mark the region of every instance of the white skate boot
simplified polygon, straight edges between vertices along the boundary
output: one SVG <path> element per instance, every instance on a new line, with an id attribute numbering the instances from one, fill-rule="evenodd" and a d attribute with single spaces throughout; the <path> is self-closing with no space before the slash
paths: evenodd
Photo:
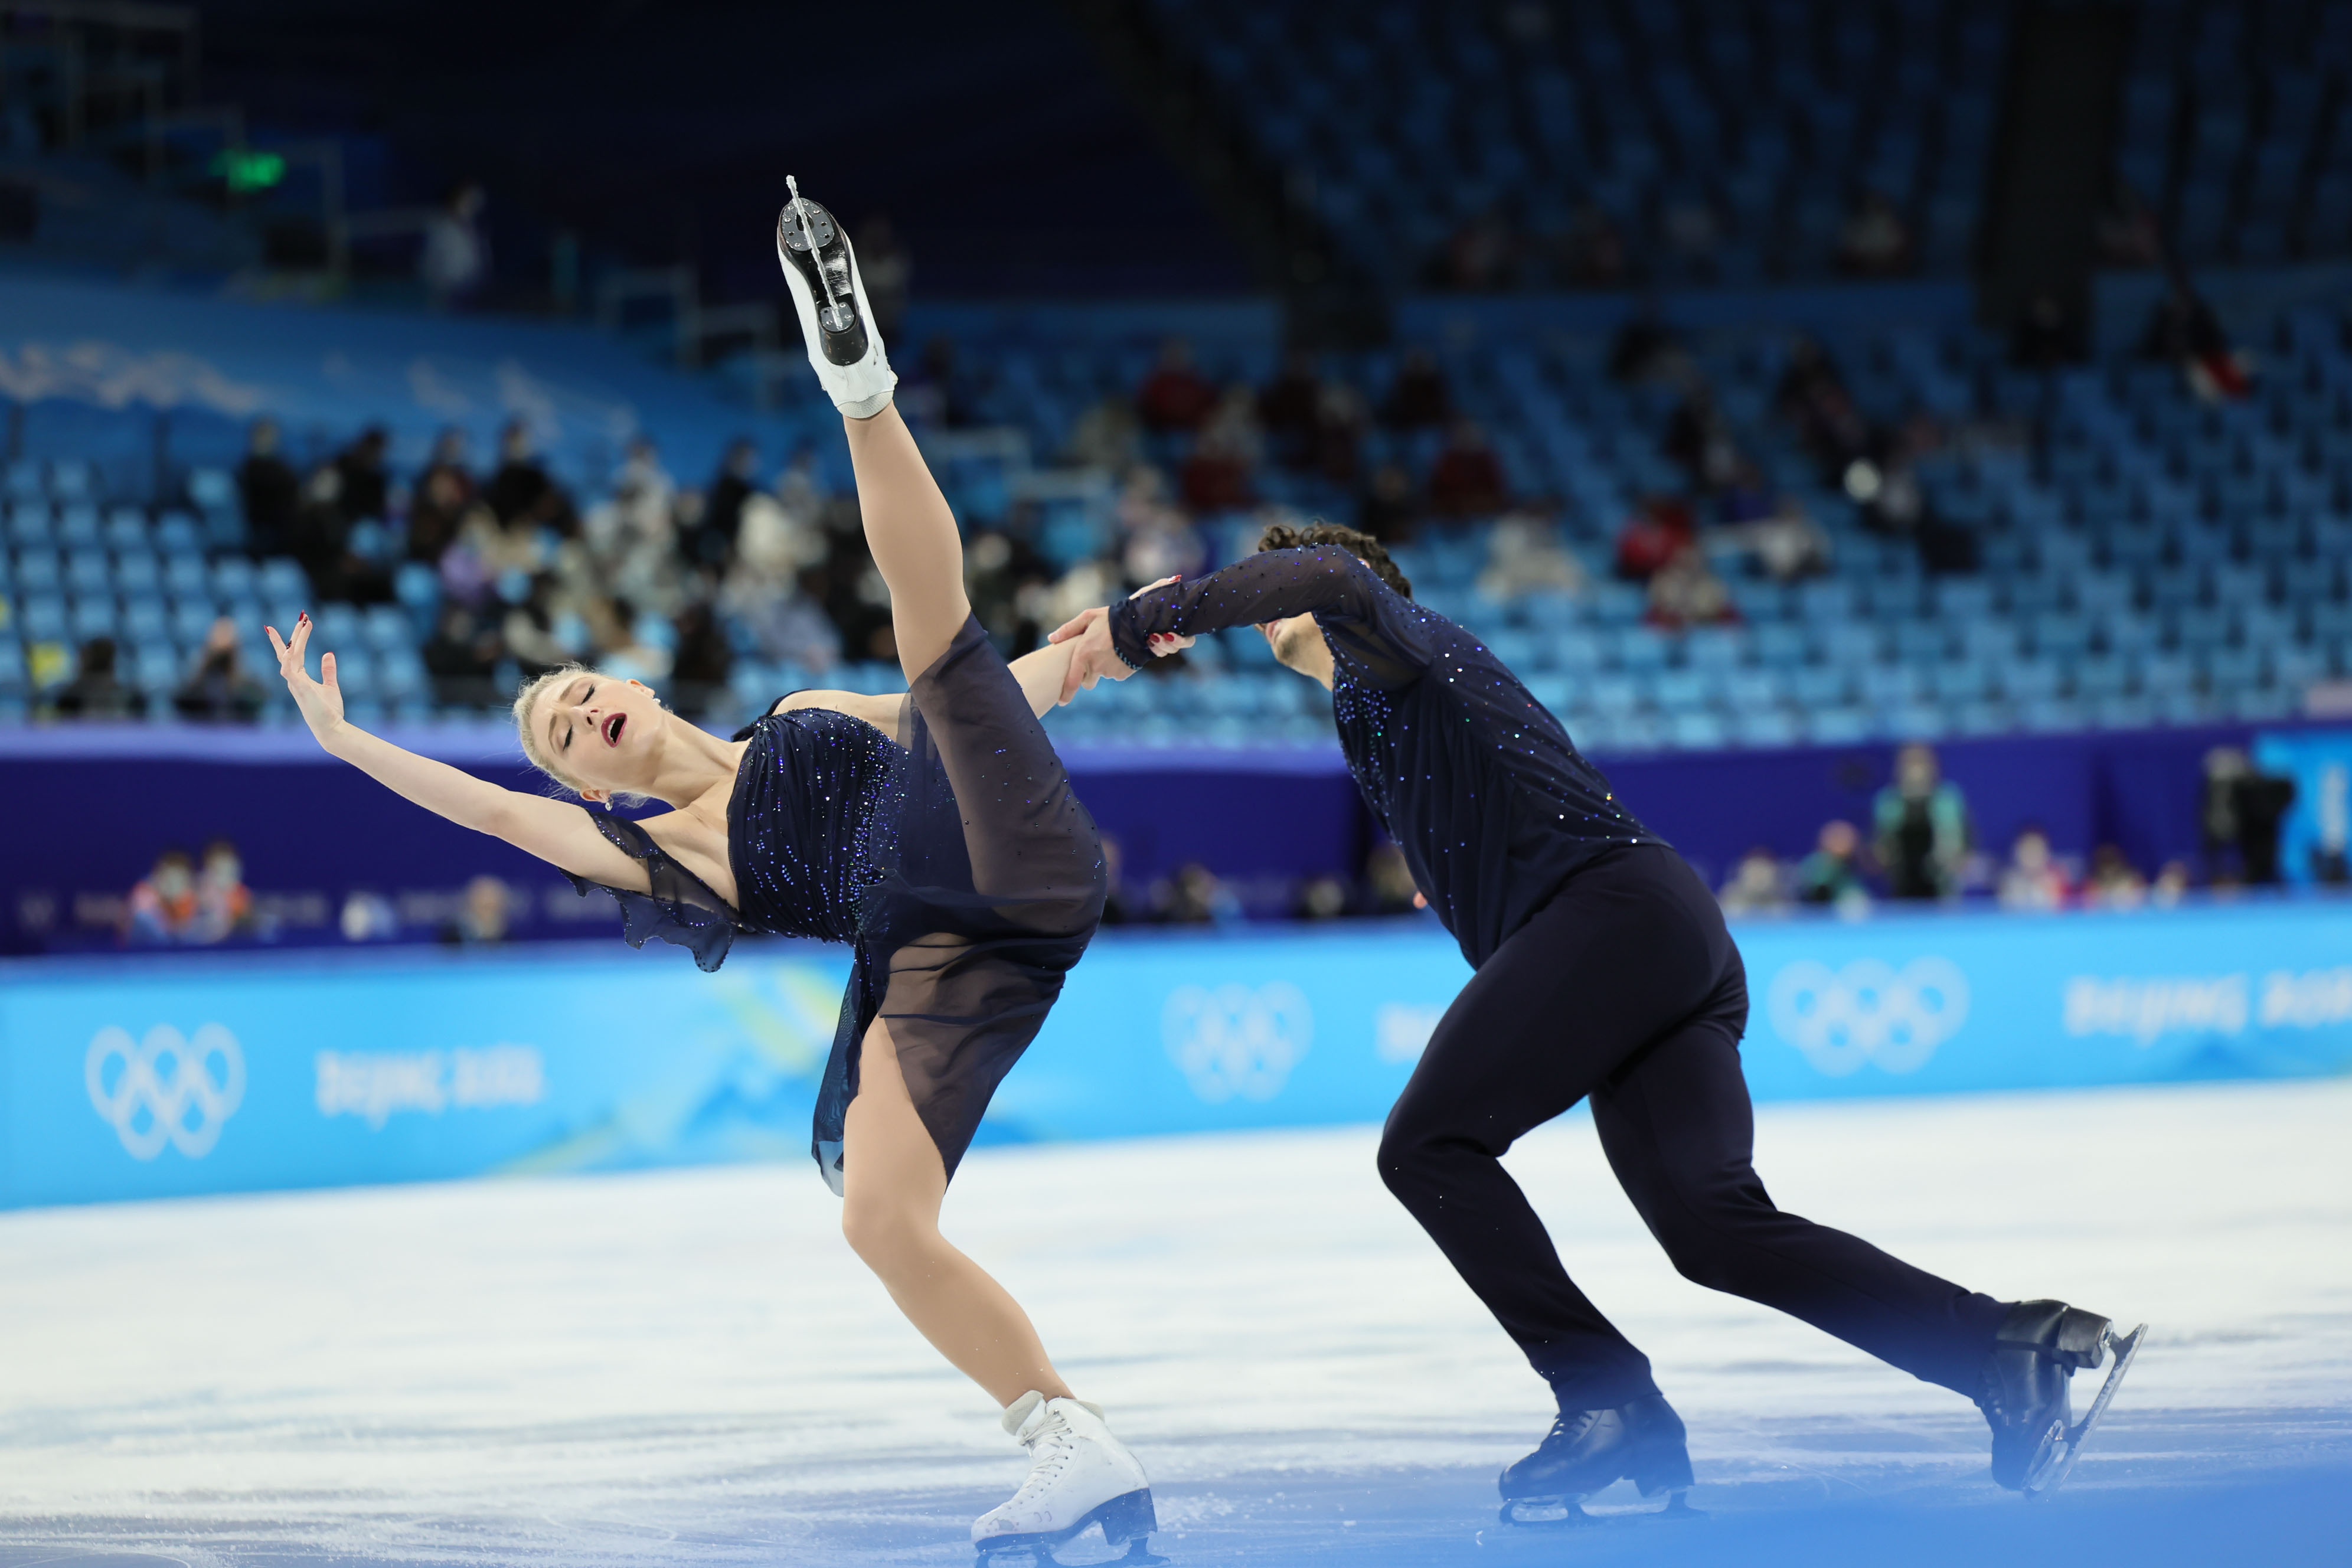
<path id="1" fill-rule="evenodd" d="M 1140 1465 L 1107 1427 L 1099 1406 L 1070 1398 L 1045 1399 L 1033 1390 L 1005 1410 L 1001 1424 L 1033 1454 L 1033 1471 L 1013 1497 L 973 1523 L 971 1536 L 983 1564 L 1000 1553 L 1026 1552 L 1045 1563 L 1054 1548 L 1074 1539 L 1090 1525 L 1099 1524 L 1108 1547 L 1132 1542 L 1126 1563 L 1157 1563 L 1146 1551 L 1147 1537 L 1158 1528 L 1149 1481 Z"/>
<path id="2" fill-rule="evenodd" d="M 798 194 L 796 179 L 787 176 L 792 197 L 780 212 L 776 234 L 778 258 L 802 326 L 809 357 L 824 390 L 844 416 L 869 418 L 888 404 L 897 382 L 877 333 L 849 238 L 827 209 Z"/>

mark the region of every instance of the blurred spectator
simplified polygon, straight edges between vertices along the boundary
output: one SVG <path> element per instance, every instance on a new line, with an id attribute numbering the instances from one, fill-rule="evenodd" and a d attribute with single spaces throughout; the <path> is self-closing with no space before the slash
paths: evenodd
<path id="1" fill-rule="evenodd" d="M 1712 204 L 1701 193 L 1686 191 L 1665 203 L 1660 216 L 1660 231 L 1668 255 L 1687 274 L 1710 277 L 1722 237 L 1722 224 Z"/>
<path id="2" fill-rule="evenodd" d="M 1430 282 L 1440 289 L 1469 292 L 1486 292 L 1510 288 L 1517 278 L 1521 247 L 1516 231 L 1500 207 L 1490 207 L 1464 222 L 1443 246 L 1428 269 Z"/>
<path id="3" fill-rule="evenodd" d="M 1258 395 L 1257 420 L 1270 438 L 1276 459 L 1288 468 L 1299 469 L 1312 466 L 1324 384 L 1313 352 L 1295 347 L 1286 352 L 1278 373 Z"/>
<path id="4" fill-rule="evenodd" d="M 709 603 L 697 602 L 685 606 L 676 619 L 677 646 L 672 656 L 670 671 L 672 697 L 680 714 L 689 719 L 700 719 L 709 711 L 713 699 L 724 689 L 732 672 L 733 651 Z"/>
<path id="5" fill-rule="evenodd" d="M 1507 604 L 1534 593 L 1553 593 L 1581 595 L 1589 585 L 1581 563 L 1561 542 L 1557 527 L 1547 518 L 1523 510 L 1500 518 L 1489 532 L 1487 563 L 1476 584 L 1480 594 L 1497 604 Z"/>
<path id="6" fill-rule="evenodd" d="M 499 945 L 509 939 L 514 900 L 511 890 L 497 878 L 481 874 L 467 881 L 454 917 L 442 928 L 438 938 L 444 944 L 461 946 Z"/>
<path id="7" fill-rule="evenodd" d="M 387 516 L 390 481 L 386 460 L 390 437 L 384 426 L 372 424 L 332 458 L 337 510 L 347 523 L 369 519 L 381 521 Z"/>
<path id="8" fill-rule="evenodd" d="M 2066 875 L 2054 856 L 2046 835 L 2037 826 L 2027 826 L 2015 837 L 2008 864 L 2001 869 L 1997 885 L 1997 900 L 2005 909 L 2022 910 L 2053 910 L 2063 907 L 2070 893 Z"/>
<path id="9" fill-rule="evenodd" d="M 974 615 L 1012 658 L 1035 649 L 1045 631 L 1037 614 L 1039 599 L 1049 588 L 1054 575 L 1050 563 L 1018 533 L 995 529 L 975 533 L 965 550 L 967 589 Z M 1132 540 L 1129 552 L 1130 571 L 1138 566 Z"/>
<path id="10" fill-rule="evenodd" d="M 1139 909 L 1134 894 L 1124 881 L 1124 845 L 1113 833 L 1102 832 L 1099 839 L 1106 874 L 1106 895 L 1102 918 L 1102 924 L 1115 926 L 1135 923 L 1145 912 Z"/>
<path id="11" fill-rule="evenodd" d="M 1125 474 L 1140 458 L 1140 428 L 1134 405 L 1127 399 L 1108 395 L 1088 407 L 1079 417 L 1073 429 L 1066 454 L 1071 462 L 1079 466 L 1104 468 L 1115 476 Z"/>
<path id="12" fill-rule="evenodd" d="M 1739 478 L 1745 463 L 1727 420 L 1723 414 L 1710 384 L 1695 378 L 1670 416 L 1663 443 L 1664 454 L 1684 468 L 1702 489 L 1712 491 L 1730 487 Z"/>
<path id="13" fill-rule="evenodd" d="M 920 356 L 909 374 L 905 375 L 892 400 L 916 427 L 961 428 L 974 423 L 973 411 L 970 405 L 954 342 L 944 334 L 935 334 L 925 342 Z"/>
<path id="14" fill-rule="evenodd" d="M 147 877 L 133 885 L 127 900 L 124 940 L 138 945 L 177 943 L 188 940 L 195 930 L 200 907 L 194 862 L 186 850 L 174 847 L 161 852 Z"/>
<path id="15" fill-rule="evenodd" d="M 1429 484 L 1430 506 L 1435 514 L 1458 520 L 1489 516 L 1501 510 L 1507 500 L 1507 488 L 1500 463 L 1475 421 L 1464 417 L 1454 421 L 1447 445 L 1433 468 Z"/>
<path id="16" fill-rule="evenodd" d="M 1159 919 L 1164 923 L 1181 925 L 1232 924 L 1243 916 L 1238 900 L 1212 871 L 1195 860 L 1181 867 L 1173 877 L 1156 889 Z"/>
<path id="17" fill-rule="evenodd" d="M 2117 845 L 2102 843 L 2094 852 L 2091 869 L 2083 895 L 2085 906 L 2119 910 L 2137 910 L 2148 900 L 2148 884 L 2138 869 L 2130 863 Z"/>
<path id="18" fill-rule="evenodd" d="M 1738 619 L 1727 584 L 1712 570 L 1703 551 L 1694 545 L 1680 550 L 1649 581 L 1646 619 L 1654 625 L 1671 629 L 1723 623 Z"/>
<path id="19" fill-rule="evenodd" d="M 1866 910 L 1870 900 L 1862 875 L 1859 832 L 1851 822 L 1832 819 L 1820 829 L 1815 849 L 1798 865 L 1794 879 L 1795 898 L 1804 904 L 1832 906 L 1848 913 Z"/>
<path id="20" fill-rule="evenodd" d="M 579 520 L 568 494 L 551 479 L 535 454 L 529 425 L 520 419 L 509 422 L 500 434 L 499 465 L 483 489 L 482 498 L 501 526 L 523 522 L 549 527 L 567 535 L 577 531 Z"/>
<path id="21" fill-rule="evenodd" d="M 1747 556 L 1766 575 L 1780 583 L 1791 582 L 1829 570 L 1833 556 L 1832 542 L 1827 531 L 1805 511 L 1801 500 L 1792 493 L 1780 497 L 1770 514 L 1725 528 L 1710 535 L 1709 539 Z"/>
<path id="22" fill-rule="evenodd" d="M 1452 418 L 1451 395 L 1443 372 L 1426 350 L 1408 350 L 1379 412 L 1383 423 L 1393 429 L 1405 430 L 1440 427 Z"/>
<path id="23" fill-rule="evenodd" d="M 1576 210 L 1561 242 L 1561 268 L 1570 287 L 1603 289 L 1617 287 L 1623 281 L 1626 270 L 1625 246 L 1615 220 L 1605 208 L 1589 200 Z"/>
<path id="24" fill-rule="evenodd" d="M 1401 465 L 1391 461 L 1377 468 L 1359 505 L 1358 527 L 1384 542 L 1397 542 L 1409 537 L 1420 517 L 1419 495 L 1408 471 Z"/>
<path id="25" fill-rule="evenodd" d="M 1894 202 L 1881 191 L 1864 191 L 1841 227 L 1837 258 L 1843 269 L 1854 276 L 1878 278 L 1893 276 L 1908 270 L 1912 260 L 1912 241 L 1909 229 Z"/>
<path id="26" fill-rule="evenodd" d="M 1137 409 L 1146 429 L 1158 434 L 1197 432 L 1218 403 L 1217 390 L 1194 367 L 1191 345 L 1183 338 L 1171 338 L 1163 344 L 1158 365 L 1138 391 Z"/>
<path id="27" fill-rule="evenodd" d="M 2242 749 L 2225 746 L 2210 750 L 2204 760 L 2205 787 L 2202 824 L 2209 881 L 2217 886 L 2235 885 L 2271 886 L 2278 882 L 2281 821 L 2296 796 L 2293 780 L 2258 773 Z"/>
<path id="28" fill-rule="evenodd" d="M 1673 330 L 1664 323 L 1654 298 L 1645 297 L 1636 311 L 1627 319 L 1612 342 L 1606 371 L 1611 379 L 1623 384 L 1680 384 L 1690 370 L 1691 360 Z"/>
<path id="29" fill-rule="evenodd" d="M 911 279 L 911 260 L 890 218 L 883 213 L 869 214 L 857 226 L 854 238 L 856 264 L 877 326 L 886 342 L 896 339 L 905 315 Z"/>
<path id="30" fill-rule="evenodd" d="M 257 720 L 267 699 L 267 689 L 244 668 L 237 629 L 233 620 L 224 616 L 212 622 L 191 674 L 173 694 L 173 705 L 179 717 L 194 721 L 252 722 Z"/>
<path id="31" fill-rule="evenodd" d="M 2098 216 L 2096 229 L 2099 264 L 2105 268 L 2139 269 L 2159 265 L 2165 259 L 2161 226 L 2155 214 L 2129 182 L 2118 178 Z"/>
<path id="32" fill-rule="evenodd" d="M 1785 913 L 1791 905 L 1781 865 L 1768 847 L 1757 846 L 1744 855 L 1719 893 L 1719 901 L 1727 915 L 1766 915 Z"/>
<path id="33" fill-rule="evenodd" d="M 1659 571 L 1696 544 L 1696 531 L 1688 503 L 1678 497 L 1655 496 L 1648 499 L 1620 530 L 1614 550 L 1614 571 L 1621 579 L 1646 583 Z"/>
<path id="34" fill-rule="evenodd" d="M 1933 747 L 1916 742 L 1904 746 L 1896 755 L 1894 781 L 1879 792 L 1874 805 L 1876 855 L 1888 879 L 1891 896 L 1898 900 L 1936 900 L 1954 895 L 1969 847 L 1969 827 L 1964 797 L 1957 786 L 1940 778 L 1940 764 Z"/>
<path id="35" fill-rule="evenodd" d="M 1342 381 L 1329 380 L 1323 383 L 1318 401 L 1309 466 L 1335 487 L 1352 488 L 1358 477 L 1361 442 L 1368 424 L 1368 409 L 1365 401 L 1353 386 Z"/>
<path id="36" fill-rule="evenodd" d="M 823 571 L 803 572 L 782 593 L 763 589 L 752 594 L 741 591 L 733 578 L 720 605 L 746 627 L 760 653 L 767 658 L 795 665 L 814 676 L 822 676 L 841 660 L 843 636 L 823 605 Z"/>
<path id="37" fill-rule="evenodd" d="M 2210 303 L 2193 289 L 2185 273 L 2174 269 L 2171 285 L 2154 310 L 2141 346 L 2144 356 L 2179 364 L 2190 388 L 2202 399 L 2212 404 L 2243 397 L 2252 390 L 2253 358 L 2233 346 Z"/>
<path id="38" fill-rule="evenodd" d="M 250 548 L 262 557 L 286 552 L 301 501 L 301 482 L 296 471 L 281 454 L 281 429 L 276 419 L 265 416 L 255 420 L 249 429 L 247 453 L 236 470 L 236 481 L 248 531 Z"/>
<path id="39" fill-rule="evenodd" d="M 451 188 L 441 207 L 427 224 L 418 272 L 436 308 L 455 308 L 477 295 L 488 278 L 490 260 L 488 244 L 478 223 L 487 197 L 480 184 L 466 179 Z"/>
<path id="40" fill-rule="evenodd" d="M 121 680 L 117 673 L 118 647 L 112 638 L 100 637 L 86 642 L 81 647 L 77 675 L 52 700 L 53 711 L 60 718 L 85 720 L 121 720 L 137 716 L 144 708 L 139 693 Z"/>
<path id="41" fill-rule="evenodd" d="M 2149 900 L 2156 908 L 2173 908 L 2180 903 L 2191 886 L 2190 871 L 2186 862 L 2175 858 L 2165 863 L 2150 889 Z"/>
<path id="42" fill-rule="evenodd" d="M 444 706 L 496 708 L 500 699 L 493 682 L 494 671 L 506 651 L 499 630 L 462 604 L 445 605 L 434 634 L 423 649 L 423 659 L 433 679 L 436 700 Z"/>
<path id="43" fill-rule="evenodd" d="M 338 927 L 346 941 L 355 942 L 397 939 L 401 930 L 399 918 L 391 901 L 381 894 L 364 890 L 355 890 L 347 894 L 338 917 Z"/>
<path id="44" fill-rule="evenodd" d="M 1426 908 L 1426 900 L 1417 886 L 1401 847 L 1392 841 L 1382 840 L 1367 854 L 1363 878 L 1366 905 L 1370 913 L 1383 916 L 1403 915 Z"/>
<path id="45" fill-rule="evenodd" d="M 727 447 L 719 473 L 705 494 L 702 509 L 694 528 L 680 535 L 680 548 L 689 561 L 710 569 L 723 569 L 734 552 L 745 503 L 758 492 L 757 473 L 760 454 L 756 442 L 740 437 Z"/>
<path id="46" fill-rule="evenodd" d="M 408 513 L 404 552 L 408 559 L 434 564 L 456 540 L 463 517 L 477 495 L 474 479 L 464 460 L 465 437 L 459 430 L 445 430 L 436 440 L 431 459 L 416 479 Z"/>
<path id="47" fill-rule="evenodd" d="M 1202 426 L 1192 456 L 1185 462 L 1180 481 L 1184 503 L 1197 511 L 1211 512 L 1249 506 L 1253 493 L 1252 477 L 1264 447 L 1255 419 L 1255 399 L 1246 387 L 1238 384 L 1228 390 Z"/>
<path id="48" fill-rule="evenodd" d="M 1869 455 L 1872 436 L 1834 363 L 1814 340 L 1801 335 L 1791 343 L 1790 361 L 1775 391 L 1774 408 L 1780 417 L 1791 426 L 1798 439 L 1831 479 L 1841 478 L 1856 459 Z"/>
<path id="49" fill-rule="evenodd" d="M 2047 291 L 2037 291 L 2021 314 L 2012 333 L 2011 360 L 2021 367 L 2047 371 L 2081 358 L 2084 353 L 2080 332 L 2058 300 Z"/>
<path id="50" fill-rule="evenodd" d="M 205 846 L 201 869 L 194 881 L 195 907 L 185 940 L 212 944 L 251 931 L 254 924 L 253 897 L 244 882 L 242 859 L 233 841 L 218 837 Z"/>
<path id="51" fill-rule="evenodd" d="M 1167 577 L 1194 574 L 1206 563 L 1207 547 L 1198 530 L 1182 510 L 1168 503 L 1160 470 L 1145 464 L 1131 471 L 1116 512 L 1125 540 L 1120 563 L 1129 586 L 1138 587 Z M 1187 465 L 1188 484 L 1195 479 L 1193 465 Z M 1212 443 L 1205 434 L 1201 444 L 1205 450 Z M 1245 471 L 1236 482 L 1246 486 Z"/>
<path id="52" fill-rule="evenodd" d="M 1350 896 L 1346 881 L 1335 875 L 1326 874 L 1306 879 L 1299 887 L 1292 911 L 1293 919 L 1314 923 L 1345 916 L 1349 910 Z"/>

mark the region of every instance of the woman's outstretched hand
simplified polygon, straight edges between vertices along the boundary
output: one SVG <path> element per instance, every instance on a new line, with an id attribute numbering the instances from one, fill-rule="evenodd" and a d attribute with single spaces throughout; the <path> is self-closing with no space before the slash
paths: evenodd
<path id="1" fill-rule="evenodd" d="M 313 626 L 305 613 L 298 622 L 290 642 L 281 637 L 275 626 L 265 628 L 278 657 L 280 674 L 315 738 L 326 748 L 344 723 L 344 704 L 336 676 L 335 654 L 329 652 L 322 656 L 321 679 L 313 679 L 306 670 L 305 653 Z"/>
<path id="2" fill-rule="evenodd" d="M 1123 680 L 1134 671 L 1119 658 L 1113 644 L 1107 608 L 1095 605 L 1050 633 L 1048 643 L 1076 642 L 1064 680 L 1060 702 L 1066 705 L 1080 689 L 1092 689 L 1099 679 Z M 1193 646 L 1194 637 L 1174 634 L 1154 634 L 1149 639 L 1150 649 L 1156 657 L 1170 657 Z M 1180 576 L 1169 576 L 1137 590 L 1131 599 L 1181 580 Z"/>

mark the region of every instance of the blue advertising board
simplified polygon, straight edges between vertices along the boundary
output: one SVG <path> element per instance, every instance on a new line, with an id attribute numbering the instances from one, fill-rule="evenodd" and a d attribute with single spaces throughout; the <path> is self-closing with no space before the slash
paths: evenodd
<path id="1" fill-rule="evenodd" d="M 805 1155 L 814 1092 L 832 1036 L 846 959 L 834 949 L 745 942 L 718 975 L 700 974 L 682 952 L 541 949 L 495 956 L 432 953 L 156 961 L 16 960 L 0 973 L 0 1206 L 227 1191 Z M 2352 906 L 2309 900 L 2098 915 L 1962 914 L 1742 923 L 1753 1006 L 1743 1058 L 1759 1100 L 2334 1074 L 2352 1069 Z M 997 1095 L 982 1141 L 1082 1139 L 1379 1121 L 1469 971 L 1442 931 L 1410 925 L 1196 935 L 1107 934 L 1079 967 L 1039 1039 Z"/>

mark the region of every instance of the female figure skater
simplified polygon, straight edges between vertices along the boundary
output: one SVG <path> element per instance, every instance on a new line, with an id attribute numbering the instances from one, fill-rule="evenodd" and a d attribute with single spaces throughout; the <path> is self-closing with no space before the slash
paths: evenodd
<path id="1" fill-rule="evenodd" d="M 844 412 L 868 545 L 889 590 L 898 654 L 910 688 L 903 699 L 803 690 L 726 742 L 672 715 L 646 686 L 580 668 L 542 675 L 518 695 L 513 712 L 530 760 L 580 797 L 577 805 L 499 788 L 363 732 L 346 721 L 331 652 L 318 681 L 306 674 L 307 615 L 287 642 L 270 630 L 289 687 L 320 744 L 425 808 L 513 844 L 618 900 L 633 945 L 656 935 L 690 948 L 703 970 L 718 969 L 737 930 L 814 936 L 851 943 L 856 962 L 815 1113 L 814 1156 L 844 1203 L 844 1233 L 919 1332 L 1004 1407 L 1002 1425 L 1031 1451 L 1034 1469 L 1017 1495 L 971 1527 L 980 1552 L 1049 1549 L 1097 1523 L 1110 1544 L 1143 1541 L 1157 1525 L 1146 1475 L 1094 1406 L 1074 1398 L 1019 1304 L 938 1228 L 946 1186 L 996 1086 L 1034 1037 L 1101 916 L 1106 879 L 1096 831 L 1036 717 L 1057 700 L 1069 650 L 1044 648 L 1008 669 L 969 612 L 957 524 L 891 400 L 894 384 L 845 234 L 796 187 L 778 226 L 778 252 L 822 384 Z M 636 822 L 607 815 L 615 797 L 651 796 L 674 808 Z"/>
<path id="2" fill-rule="evenodd" d="M 1349 529 L 1270 530 L 1258 554 L 1205 577 L 1087 613 L 1053 634 L 1079 650 L 1065 679 L 1067 690 L 1182 649 L 1198 632 L 1255 625 L 1285 664 L 1331 689 L 1339 737 L 1359 787 L 1476 973 L 1442 1019 L 1387 1122 L 1379 1152 L 1380 1173 L 1554 1389 L 1560 1415 L 1539 1447 L 1500 1477 L 1507 1521 L 1526 1507 L 1567 1508 L 1623 1477 L 1676 1508 L 1692 1480 L 1683 1424 L 1659 1392 L 1645 1357 L 1581 1295 L 1500 1157 L 1519 1136 L 1590 1096 L 1604 1153 L 1651 1231 L 1686 1278 L 1787 1311 L 1906 1371 L 1977 1400 L 1992 1427 L 1993 1476 L 2004 1486 L 2039 1492 L 2061 1480 L 2140 1342 L 2092 1313 L 2052 1300 L 2005 1303 L 1933 1277 L 1853 1237 L 1775 1209 L 1752 1168 L 1752 1112 L 1737 1050 L 1748 1011 L 1743 964 L 1710 891 L 1685 862 L 1628 811 L 1554 719 L 1475 637 L 1411 601 L 1409 583 L 1376 541 Z M 2073 1369 L 2099 1366 L 2111 1347 L 2119 1360 L 2084 1420 L 2072 1422 L 2066 1386 Z"/>

